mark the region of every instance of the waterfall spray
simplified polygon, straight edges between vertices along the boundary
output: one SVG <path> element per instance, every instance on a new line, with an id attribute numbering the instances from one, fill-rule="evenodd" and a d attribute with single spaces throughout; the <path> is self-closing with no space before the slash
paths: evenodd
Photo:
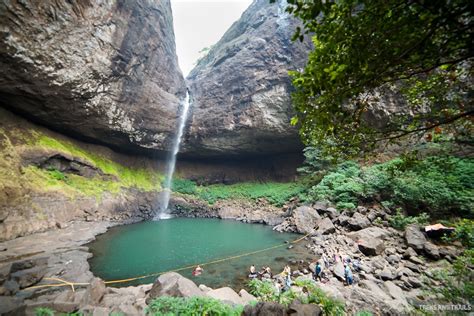
<path id="1" fill-rule="evenodd" d="M 172 179 L 175 169 L 177 156 L 184 131 L 184 128 L 186 124 L 189 109 L 190 105 L 190 100 L 189 93 L 187 90 L 186 96 L 182 104 L 182 110 L 179 119 L 177 132 L 174 139 L 173 138 L 172 149 L 169 159 L 168 159 L 166 168 L 165 181 L 163 185 L 163 191 L 159 202 L 159 206 L 158 211 L 154 218 L 155 220 L 162 219 L 170 218 L 172 216 L 167 212 L 168 210 L 172 183 Z"/>

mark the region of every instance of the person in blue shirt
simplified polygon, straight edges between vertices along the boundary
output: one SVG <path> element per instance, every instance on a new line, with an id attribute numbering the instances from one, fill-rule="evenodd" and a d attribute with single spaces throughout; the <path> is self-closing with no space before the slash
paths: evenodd
<path id="1" fill-rule="evenodd" d="M 348 264 L 345 264 L 344 267 L 344 272 L 347 285 L 352 285 L 353 283 L 353 275 L 351 270 Z"/>
<path id="2" fill-rule="evenodd" d="M 322 267 L 319 261 L 318 261 L 315 267 L 314 272 L 314 273 L 313 277 L 316 282 L 319 279 L 320 282 L 322 279 Z"/>

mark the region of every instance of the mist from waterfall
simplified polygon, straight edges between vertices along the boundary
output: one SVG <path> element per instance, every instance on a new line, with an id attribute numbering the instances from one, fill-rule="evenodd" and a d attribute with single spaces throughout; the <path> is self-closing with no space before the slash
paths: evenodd
<path id="1" fill-rule="evenodd" d="M 187 90 L 185 100 L 181 104 L 182 108 L 178 123 L 178 129 L 172 144 L 172 150 L 170 154 L 169 158 L 167 162 L 166 169 L 165 180 L 163 184 L 163 191 L 160 198 L 158 211 L 154 218 L 154 220 L 164 219 L 171 218 L 171 215 L 167 212 L 171 193 L 172 180 L 175 169 L 177 157 L 184 132 L 185 127 L 188 115 L 190 104 L 190 98 L 189 93 Z"/>

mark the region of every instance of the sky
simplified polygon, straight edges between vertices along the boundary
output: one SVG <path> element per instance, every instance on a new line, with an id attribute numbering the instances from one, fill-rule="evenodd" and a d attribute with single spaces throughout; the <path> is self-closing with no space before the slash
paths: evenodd
<path id="1" fill-rule="evenodd" d="M 199 51 L 216 43 L 233 23 L 238 20 L 247 7 L 251 4 L 252 0 L 171 0 L 173 15 L 177 52 L 179 64 L 184 76 L 186 76 L 191 71 L 200 55 Z"/>

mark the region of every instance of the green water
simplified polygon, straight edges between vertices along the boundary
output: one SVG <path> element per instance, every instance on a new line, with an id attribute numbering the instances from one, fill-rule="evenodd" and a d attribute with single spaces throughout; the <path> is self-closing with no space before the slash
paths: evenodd
<path id="1" fill-rule="evenodd" d="M 176 218 L 172 219 L 114 227 L 88 245 L 93 255 L 89 262 L 93 273 L 105 280 L 115 280 L 171 270 L 186 266 L 193 265 L 262 249 L 297 239 L 300 235 L 274 232 L 269 226 L 250 224 L 245 224 L 232 220 Z M 296 247 L 289 250 L 285 245 L 275 249 L 221 263 L 203 266 L 204 271 L 202 275 L 193 277 L 191 269 L 178 272 L 198 284 L 205 284 L 212 287 L 230 286 L 237 289 L 243 287 L 247 281 L 248 269 L 251 264 L 255 265 L 258 269 L 265 265 L 271 266 L 273 272 L 280 272 L 289 261 L 304 259 Z M 117 284 L 117 286 L 127 286 L 154 282 L 155 277 L 127 283 Z"/>

